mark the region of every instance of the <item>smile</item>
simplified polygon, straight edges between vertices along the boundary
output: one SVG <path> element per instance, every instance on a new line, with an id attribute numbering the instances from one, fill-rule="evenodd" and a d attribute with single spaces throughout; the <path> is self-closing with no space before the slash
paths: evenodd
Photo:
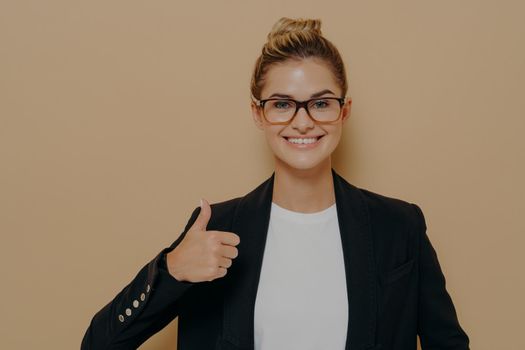
<path id="1" fill-rule="evenodd" d="M 316 146 L 319 142 L 319 140 L 325 135 L 320 135 L 322 136 L 316 137 L 301 138 L 287 137 L 283 137 L 286 141 L 286 143 L 294 147 L 299 148 L 311 148 Z"/>

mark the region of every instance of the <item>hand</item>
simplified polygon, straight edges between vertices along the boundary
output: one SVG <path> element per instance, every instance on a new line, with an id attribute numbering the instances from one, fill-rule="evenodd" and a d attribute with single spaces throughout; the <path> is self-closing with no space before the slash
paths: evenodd
<path id="1" fill-rule="evenodd" d="M 211 216 L 211 208 L 209 204 L 206 200 L 201 200 L 201 210 L 196 220 L 179 244 L 167 255 L 167 264 L 168 270 L 173 277 L 180 281 L 198 282 L 211 281 L 225 276 L 228 268 L 232 265 L 232 259 L 238 256 L 238 251 L 236 247 L 240 242 L 240 237 L 236 234 L 231 232 L 211 230 L 207 232 L 206 227 Z"/>

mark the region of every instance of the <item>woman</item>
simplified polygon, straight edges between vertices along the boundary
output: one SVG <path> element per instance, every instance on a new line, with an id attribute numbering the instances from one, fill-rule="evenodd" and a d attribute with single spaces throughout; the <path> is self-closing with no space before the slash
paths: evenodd
<path id="1" fill-rule="evenodd" d="M 343 125 L 350 115 L 351 99 L 346 97 L 347 85 L 344 64 L 335 46 L 321 35 L 320 20 L 296 20 L 281 18 L 274 26 L 255 66 L 251 85 L 252 101 L 251 108 L 254 122 L 264 133 L 275 159 L 275 171 L 270 177 L 247 195 L 210 205 L 205 200 L 194 211 L 179 238 L 144 267 L 132 281 L 107 305 L 95 315 L 83 339 L 82 349 L 131 349 L 137 347 L 179 315 L 178 349 L 416 349 L 416 336 L 420 336 L 423 349 L 468 349 L 469 339 L 460 326 L 434 250 L 427 236 L 424 218 L 419 206 L 397 199 L 389 198 L 351 185 L 331 168 L 331 154 L 339 143 Z"/>

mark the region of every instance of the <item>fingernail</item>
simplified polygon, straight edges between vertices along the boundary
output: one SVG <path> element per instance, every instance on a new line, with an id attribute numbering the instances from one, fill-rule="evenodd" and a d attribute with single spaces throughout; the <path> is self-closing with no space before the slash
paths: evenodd
<path id="1" fill-rule="evenodd" d="M 200 200 L 200 206 L 202 209 L 203 204 L 202 197 Z"/>

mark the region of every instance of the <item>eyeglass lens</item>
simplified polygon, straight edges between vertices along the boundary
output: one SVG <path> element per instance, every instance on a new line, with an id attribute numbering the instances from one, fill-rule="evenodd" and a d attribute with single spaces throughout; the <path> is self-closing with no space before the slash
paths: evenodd
<path id="1" fill-rule="evenodd" d="M 321 99 L 316 99 L 308 101 L 307 105 L 307 111 L 312 118 L 318 121 L 327 122 L 334 121 L 338 119 L 341 107 L 339 100 L 335 98 L 323 98 Z M 267 119 L 271 122 L 285 122 L 292 119 L 297 109 L 297 103 L 293 100 L 283 99 L 267 100 L 264 106 L 264 112 Z"/>

